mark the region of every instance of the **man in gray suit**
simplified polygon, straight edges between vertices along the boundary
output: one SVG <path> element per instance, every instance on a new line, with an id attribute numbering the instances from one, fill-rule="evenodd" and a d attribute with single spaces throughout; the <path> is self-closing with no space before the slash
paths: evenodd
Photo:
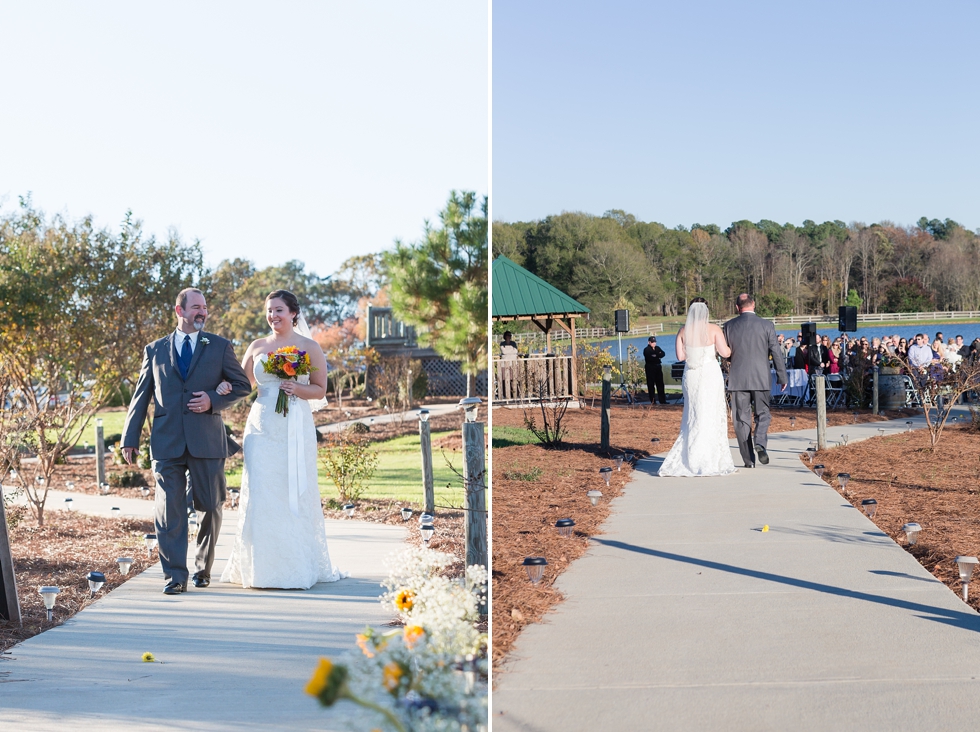
<path id="1" fill-rule="evenodd" d="M 175 307 L 177 326 L 175 331 L 145 347 L 140 375 L 134 391 L 123 432 L 123 456 L 130 465 L 138 451 L 139 439 L 151 400 L 154 408 L 150 440 L 150 451 L 156 483 L 155 521 L 161 565 L 167 582 L 163 593 L 173 595 L 186 591 L 189 571 L 187 567 L 188 513 L 186 502 L 187 472 L 191 478 L 194 508 L 201 514 L 193 581 L 196 587 L 208 587 L 226 492 L 224 470 L 225 458 L 239 448 L 228 440 L 220 412 L 250 394 L 251 386 L 227 339 L 202 331 L 207 317 L 207 303 L 199 289 L 187 288 L 178 295 Z M 222 397 L 214 390 L 224 379 L 232 384 L 232 392 Z"/>
<path id="2" fill-rule="evenodd" d="M 756 452 L 760 463 L 769 464 L 769 457 L 766 450 L 768 429 L 771 419 L 769 407 L 771 388 L 769 356 L 777 373 L 777 381 L 785 391 L 787 380 L 784 353 L 779 345 L 772 322 L 759 317 L 754 313 L 755 301 L 750 295 L 743 293 L 735 300 L 739 315 L 725 324 L 723 328 L 728 343 L 732 351 L 727 390 L 731 393 L 733 423 L 740 451 L 745 467 L 755 467 Z M 754 453 L 752 429 L 752 410 L 754 406 L 755 416 Z"/>

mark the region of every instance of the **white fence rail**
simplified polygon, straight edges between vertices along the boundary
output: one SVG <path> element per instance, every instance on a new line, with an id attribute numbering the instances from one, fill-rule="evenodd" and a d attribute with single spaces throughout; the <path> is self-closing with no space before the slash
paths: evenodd
<path id="1" fill-rule="evenodd" d="M 575 328 L 576 339 L 596 339 L 616 337 L 616 330 L 611 328 L 593 327 L 589 328 Z M 663 323 L 655 323 L 631 329 L 628 333 L 621 334 L 626 338 L 665 332 Z M 531 342 L 544 341 L 546 336 L 542 333 L 514 334 L 513 339 L 521 342 Z M 570 340 L 570 334 L 561 328 L 552 330 L 551 335 L 552 342 L 564 340 Z"/>

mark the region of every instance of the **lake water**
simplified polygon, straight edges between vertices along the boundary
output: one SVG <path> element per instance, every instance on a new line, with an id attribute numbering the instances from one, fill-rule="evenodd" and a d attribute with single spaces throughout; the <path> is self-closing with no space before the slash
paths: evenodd
<path id="1" fill-rule="evenodd" d="M 897 326 L 871 324 L 861 327 L 854 333 L 848 333 L 849 337 L 866 337 L 870 342 L 872 338 L 896 334 L 910 341 L 918 333 L 926 333 L 931 344 L 937 332 L 942 332 L 945 340 L 952 336 L 962 335 L 967 346 L 975 339 L 980 337 L 980 323 L 968 323 L 958 322 L 951 323 L 923 325 L 919 324 Z M 665 363 L 676 363 L 675 344 L 676 334 L 656 334 L 658 344 L 666 353 Z M 624 360 L 627 356 L 627 345 L 634 345 L 638 350 L 638 357 L 642 361 L 642 351 L 647 344 L 647 336 L 632 338 L 622 338 L 622 355 Z M 796 339 L 800 325 L 789 328 L 779 328 L 776 332 L 781 333 L 786 337 Z M 835 327 L 818 328 L 818 335 L 828 335 L 832 340 L 841 334 Z M 618 342 L 612 341 L 605 346 L 615 359 L 619 361 Z"/>

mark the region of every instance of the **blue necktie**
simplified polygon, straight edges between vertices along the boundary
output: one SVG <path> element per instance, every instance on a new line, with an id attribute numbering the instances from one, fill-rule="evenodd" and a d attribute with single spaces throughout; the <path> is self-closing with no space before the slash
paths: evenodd
<path id="1" fill-rule="evenodd" d="M 192 353 L 189 335 L 185 335 L 184 342 L 178 358 L 178 365 L 183 379 L 186 380 L 189 367 L 192 357 Z"/>

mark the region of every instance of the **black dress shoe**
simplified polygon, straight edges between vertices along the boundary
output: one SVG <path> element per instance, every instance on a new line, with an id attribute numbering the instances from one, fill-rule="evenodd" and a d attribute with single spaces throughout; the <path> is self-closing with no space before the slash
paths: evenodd
<path id="1" fill-rule="evenodd" d="M 750 463 L 747 463 L 743 465 L 743 467 L 748 468 L 754 468 L 755 466 L 755 464 L 754 463 L 748 464 Z"/>
<path id="2" fill-rule="evenodd" d="M 758 460 L 761 464 L 766 465 L 770 463 L 769 457 L 765 448 L 761 446 L 756 446 L 756 451 L 758 456 Z"/>
<path id="3" fill-rule="evenodd" d="M 173 580 L 168 582 L 163 591 L 164 594 L 169 595 L 176 595 L 186 591 L 186 583 L 181 583 Z"/>
<path id="4" fill-rule="evenodd" d="M 202 573 L 195 573 L 192 578 L 193 583 L 195 587 L 200 588 L 204 588 L 209 586 L 210 582 L 210 576 L 206 574 Z"/>

